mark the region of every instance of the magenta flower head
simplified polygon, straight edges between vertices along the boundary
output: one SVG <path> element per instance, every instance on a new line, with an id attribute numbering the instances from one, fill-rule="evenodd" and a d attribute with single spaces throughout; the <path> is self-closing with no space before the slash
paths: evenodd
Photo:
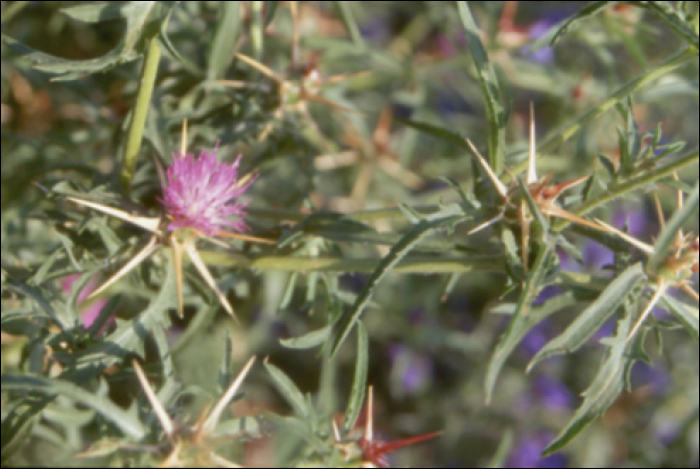
<path id="1" fill-rule="evenodd" d="M 216 147 L 211 151 L 202 151 L 196 160 L 193 153 L 183 155 L 179 151 L 174 157 L 173 163 L 167 168 L 167 182 L 162 186 L 163 198 L 158 200 L 165 206 L 170 223 L 167 229 L 171 231 L 186 228 L 192 228 L 206 235 L 216 236 L 223 227 L 230 227 L 237 232 L 246 231 L 248 227 L 243 220 L 246 214 L 244 210 L 248 202 L 234 200 L 242 195 L 256 178 L 256 175 L 238 180 L 238 168 L 241 156 L 232 164 L 221 163 L 216 158 Z"/>

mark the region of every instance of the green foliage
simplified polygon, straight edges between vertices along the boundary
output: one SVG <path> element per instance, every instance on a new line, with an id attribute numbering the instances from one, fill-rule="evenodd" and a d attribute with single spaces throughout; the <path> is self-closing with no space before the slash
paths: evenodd
<path id="1" fill-rule="evenodd" d="M 370 465 L 690 466 L 696 464 L 698 416 L 698 2 L 591 2 L 578 11 L 548 2 L 110 2 L 57 7 L 47 2 L 2 3 L 2 214 L 0 221 L 2 264 L 2 466 L 199 466 L 366 467 Z M 197 154 L 213 149 L 226 164 L 242 154 L 239 174 L 257 177 L 243 197 L 250 232 L 206 236 L 190 227 L 172 232 L 160 185 L 180 148 Z M 642 366 L 664 375 L 662 392 L 636 374 Z M 529 103 L 537 110 L 534 128 L 542 136 L 529 152 Z M 534 440 L 546 460 L 520 460 Z M 675 432 L 668 447 L 655 434 L 671 426 Z M 488 148 L 481 163 L 476 147 Z"/>

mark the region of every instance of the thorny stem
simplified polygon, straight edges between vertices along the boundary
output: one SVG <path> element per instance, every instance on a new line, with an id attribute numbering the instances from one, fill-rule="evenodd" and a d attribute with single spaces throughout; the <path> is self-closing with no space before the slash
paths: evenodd
<path id="1" fill-rule="evenodd" d="M 651 171 L 641 170 L 639 174 L 622 183 L 611 185 L 606 192 L 586 202 L 570 212 L 582 216 L 612 200 L 660 179 L 667 177 L 698 161 L 699 153 L 694 152 L 662 167 L 657 168 Z M 248 207 L 247 211 L 250 216 L 281 221 L 301 222 L 310 215 L 292 210 L 279 210 Z M 397 207 L 357 211 L 345 213 L 347 217 L 360 221 L 371 221 L 381 219 L 403 219 L 406 215 Z M 411 207 L 420 212 L 430 213 L 441 209 L 436 205 Z M 558 220 L 553 224 L 554 231 L 560 232 L 572 222 L 565 220 Z"/>
<path id="2" fill-rule="evenodd" d="M 370 273 L 374 271 L 381 260 L 380 258 L 358 258 L 352 259 L 336 257 L 297 257 L 268 255 L 255 258 L 249 258 L 242 256 L 235 256 L 216 251 L 201 251 L 200 255 L 207 265 L 222 267 L 237 267 L 262 270 L 334 272 L 363 273 Z M 398 273 L 451 273 L 458 272 L 463 273 L 476 271 L 500 273 L 504 272 L 504 264 L 501 257 L 497 256 L 481 257 L 457 257 L 446 259 L 431 257 L 422 258 L 412 257 L 404 260 L 392 270 Z"/>

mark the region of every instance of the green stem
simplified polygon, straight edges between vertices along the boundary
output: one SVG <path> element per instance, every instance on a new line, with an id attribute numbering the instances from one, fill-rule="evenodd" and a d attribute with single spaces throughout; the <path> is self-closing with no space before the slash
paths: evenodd
<path id="1" fill-rule="evenodd" d="M 131 115 L 123 157 L 123 164 L 119 179 L 124 192 L 129 193 L 133 176 L 135 172 L 137 159 L 140 149 L 148 111 L 151 101 L 161 53 L 161 48 L 158 40 L 155 36 L 151 38 L 145 54 L 142 72 L 134 109 Z"/>
<path id="2" fill-rule="evenodd" d="M 370 273 L 374 271 L 381 260 L 380 258 L 362 258 L 352 259 L 336 257 L 298 257 L 269 255 L 255 258 L 250 258 L 211 251 L 199 251 L 202 258 L 209 266 L 228 267 L 236 267 L 263 270 L 321 272 Z M 499 273 L 504 271 L 503 258 L 496 256 L 483 256 L 479 257 L 455 257 L 451 258 L 419 257 L 414 257 L 403 260 L 393 271 L 400 273 L 439 273 L 494 272 Z"/>
<path id="3" fill-rule="evenodd" d="M 639 189 L 645 185 L 652 183 L 669 176 L 694 163 L 698 163 L 699 153 L 696 151 L 666 165 L 655 169 L 651 171 L 645 171 L 633 178 L 623 182 L 617 182 L 610 185 L 605 192 L 587 201 L 572 212 L 579 216 L 583 216 L 595 209 L 611 201 L 628 193 Z M 553 230 L 559 232 L 568 226 L 572 222 L 561 219 L 556 221 L 553 226 Z"/>
<path id="4" fill-rule="evenodd" d="M 300 222 L 307 218 L 310 214 L 302 213 L 290 210 L 285 210 L 263 209 L 248 207 L 246 210 L 249 215 L 254 217 L 271 219 L 281 221 L 289 221 Z M 347 213 L 343 215 L 358 221 L 370 221 L 391 218 L 401 218 L 405 219 L 403 212 L 397 207 L 385 208 L 359 211 Z M 420 206 L 411 208 L 420 212 L 432 213 L 441 209 L 436 205 Z"/>

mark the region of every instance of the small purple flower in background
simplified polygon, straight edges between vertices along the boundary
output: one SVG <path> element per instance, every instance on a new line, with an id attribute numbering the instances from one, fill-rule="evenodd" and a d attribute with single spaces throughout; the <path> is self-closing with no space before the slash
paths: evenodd
<path id="1" fill-rule="evenodd" d="M 600 340 L 613 335 L 616 329 L 617 319 L 613 317 L 604 322 L 593 335 L 590 340 L 595 346 L 604 347 L 600 344 Z"/>
<path id="2" fill-rule="evenodd" d="M 530 329 L 521 341 L 520 345 L 518 347 L 518 355 L 528 360 L 535 356 L 547 343 L 559 333 L 549 319 L 544 319 Z M 562 357 L 553 357 L 548 360 L 554 360 L 559 359 Z"/>
<path id="3" fill-rule="evenodd" d="M 653 423 L 654 431 L 654 435 L 657 441 L 666 446 L 673 444 L 682 433 L 682 424 L 679 420 L 670 419 L 667 415 L 659 422 Z"/>
<path id="4" fill-rule="evenodd" d="M 433 360 L 429 357 L 406 346 L 401 344 L 396 344 L 388 351 L 393 365 L 390 372 L 391 392 L 397 397 L 416 394 L 425 389 L 431 383 L 433 372 Z"/>
<path id="5" fill-rule="evenodd" d="M 547 432 L 539 432 L 537 433 L 523 435 L 520 439 L 520 441 L 512 450 L 505 467 L 520 468 L 559 468 L 567 466 L 568 460 L 564 454 L 558 453 L 552 455 L 544 458 L 539 457 L 542 451 L 552 439 L 552 435 Z"/>
<path id="6" fill-rule="evenodd" d="M 534 62 L 544 65 L 551 64 L 554 60 L 554 48 L 549 46 L 545 46 L 533 51 L 531 45 L 527 45 L 520 50 L 521 55 Z M 544 20 L 540 20 L 532 24 L 527 27 L 528 36 L 532 39 L 538 39 L 546 34 L 554 24 L 551 20 L 548 19 Z"/>
<path id="7" fill-rule="evenodd" d="M 231 201 L 242 195 L 256 178 L 254 176 L 238 181 L 239 156 L 233 164 L 220 163 L 216 158 L 216 148 L 211 151 L 202 151 L 196 160 L 192 152 L 185 155 L 178 153 L 167 170 L 167 182 L 163 187 L 163 198 L 159 201 L 164 204 L 171 222 L 168 227 L 170 231 L 186 228 L 193 228 L 209 236 L 217 235 L 222 227 L 226 226 L 240 232 L 249 229 L 242 218 L 246 215 L 244 209 L 248 202 Z M 229 220 L 234 215 L 236 220 Z"/>
<path id="8" fill-rule="evenodd" d="M 533 306 L 538 306 L 544 304 L 548 300 L 553 298 L 563 293 L 563 289 L 559 286 L 555 285 L 548 285 L 541 290 L 538 295 L 533 302 Z"/>
<path id="9" fill-rule="evenodd" d="M 570 410 L 574 405 L 575 399 L 569 388 L 559 381 L 545 375 L 536 375 L 530 382 L 530 387 L 529 392 L 521 396 L 518 402 L 519 409 L 525 412 L 535 409 L 543 408 L 555 411 Z"/>
<path id="10" fill-rule="evenodd" d="M 99 298 L 89 303 L 85 308 L 81 308 L 80 313 L 84 329 L 89 329 L 95 321 L 108 300 L 105 298 Z M 77 299 L 77 303 L 79 307 L 83 304 L 88 297 L 97 287 L 97 279 L 94 275 L 88 283 L 80 292 Z M 69 293 L 73 284 L 80 276 L 80 274 L 73 274 L 64 278 L 61 282 L 61 288 L 67 293 Z M 114 322 L 114 318 L 110 318 L 109 322 L 105 326 L 105 327 Z"/>
<path id="11" fill-rule="evenodd" d="M 653 395 L 662 395 L 666 390 L 670 382 L 670 378 L 666 370 L 657 364 L 656 366 L 647 363 L 642 361 L 637 361 L 633 366 L 630 378 L 632 384 L 632 388 L 635 389 L 642 386 L 647 386 Z"/>

